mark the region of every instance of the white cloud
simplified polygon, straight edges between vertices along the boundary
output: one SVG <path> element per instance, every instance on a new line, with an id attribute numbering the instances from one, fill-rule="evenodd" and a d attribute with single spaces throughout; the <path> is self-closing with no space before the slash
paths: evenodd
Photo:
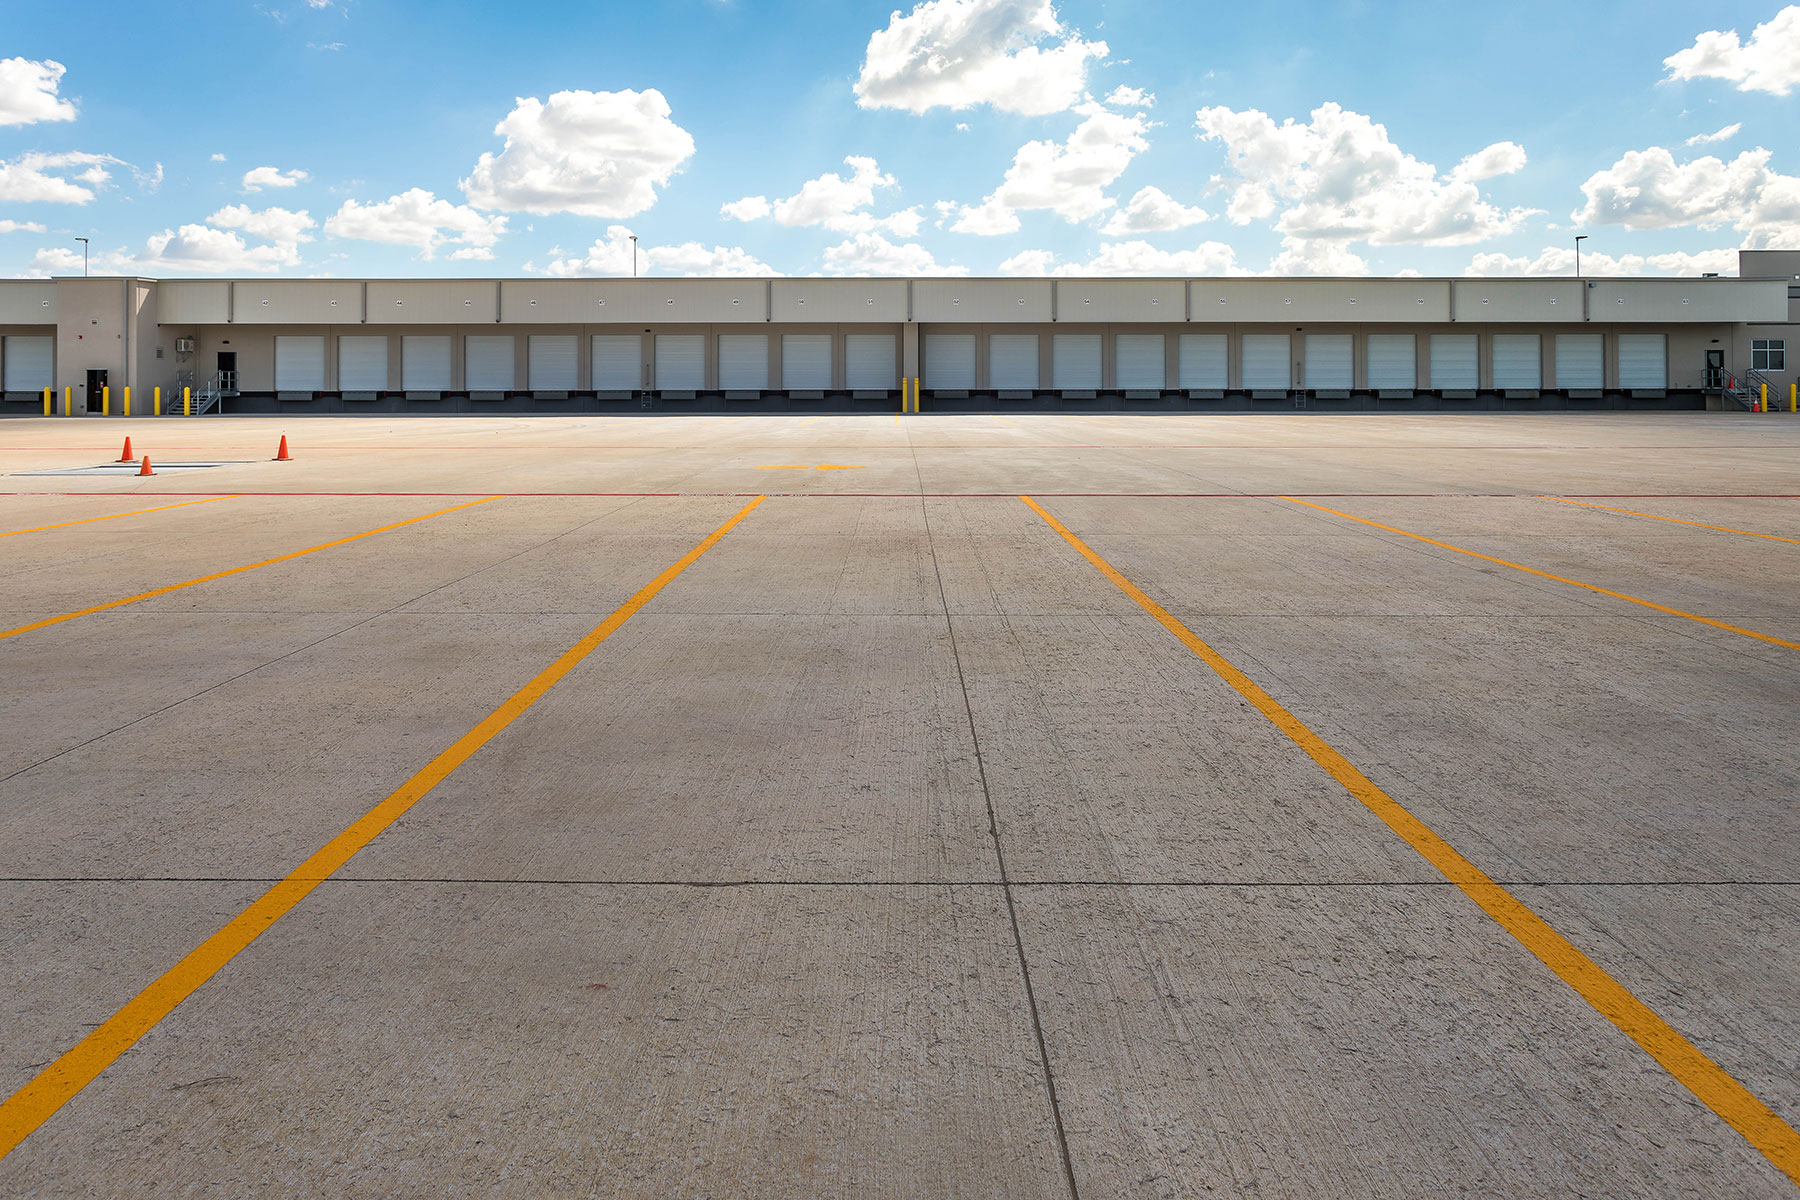
<path id="1" fill-rule="evenodd" d="M 1189 250 L 1167 251 L 1159 249 L 1142 240 L 1103 244 L 1099 251 L 1085 263 L 1058 264 L 1053 253 L 1046 250 L 1026 250 L 999 264 L 1000 273 L 1010 275 L 1114 276 L 1121 275 L 1205 277 L 1248 274 L 1236 262 L 1234 249 L 1222 243 L 1209 241 Z"/>
<path id="2" fill-rule="evenodd" d="M 1632 230 L 1669 228 L 1689 225 L 1706 230 L 1730 227 L 1745 234 L 1745 248 L 1800 249 L 1800 177 L 1779 174 L 1768 166 L 1772 152 L 1761 148 L 1744 151 L 1728 163 L 1710 155 L 1679 165 L 1668 148 L 1654 147 L 1625 153 L 1613 166 L 1592 175 L 1581 187 L 1588 201 L 1572 218 L 1586 226 L 1616 224 Z"/>
<path id="3" fill-rule="evenodd" d="M 236 229 L 292 250 L 300 243 L 312 240 L 310 232 L 317 224 L 306 211 L 293 211 L 273 206 L 258 211 L 242 204 L 223 207 L 206 219 L 208 224 L 223 229 Z M 298 261 L 297 249 L 293 257 Z"/>
<path id="4" fill-rule="evenodd" d="M 766 276 L 780 274 L 739 247 L 715 246 L 708 248 L 698 243 L 690 242 L 668 247 L 638 246 L 637 266 L 639 275 L 734 276 Z M 541 269 L 526 263 L 526 270 L 557 277 L 590 276 L 630 276 L 633 268 L 633 251 L 630 228 L 620 225 L 608 226 L 605 237 L 595 241 L 582 257 L 555 258 Z"/>
<path id="5" fill-rule="evenodd" d="M 1232 195 L 1226 214 L 1237 225 L 1275 216 L 1274 230 L 1298 241 L 1285 244 L 1283 259 L 1352 264 L 1343 243 L 1454 245 L 1474 243 L 1513 232 L 1534 210 L 1503 210 L 1483 200 L 1474 179 L 1523 166 L 1524 152 L 1509 142 L 1497 144 L 1468 157 L 1446 176 L 1392 143 L 1384 126 L 1329 101 L 1313 111 L 1306 124 L 1287 119 L 1279 126 L 1261 111 L 1215 107 L 1198 110 L 1195 120 L 1205 139 L 1223 141 L 1236 179 L 1219 181 Z M 1298 242 L 1315 238 L 1329 245 L 1315 252 L 1300 251 Z"/>
<path id="6" fill-rule="evenodd" d="M 1210 215 L 1200 208 L 1184 205 L 1154 186 L 1146 186 L 1133 195 L 1124 208 L 1117 210 L 1102 228 L 1104 234 L 1116 236 L 1174 231 L 1208 220 Z"/>
<path id="7" fill-rule="evenodd" d="M 938 264 L 929 250 L 915 242 L 897 244 L 878 233 L 865 232 L 826 249 L 823 255 L 823 268 L 826 274 L 864 276 L 918 276 L 967 275 L 966 267 Z"/>
<path id="8" fill-rule="evenodd" d="M 41 233 L 46 232 L 46 227 L 40 223 L 32 222 L 22 222 L 9 219 L 0 218 L 0 234 L 4 234 L 20 232 Z"/>
<path id="9" fill-rule="evenodd" d="M 364 204 L 348 199 L 324 225 L 325 235 L 418 247 L 421 259 L 431 260 L 444 244 L 481 249 L 491 248 L 506 231 L 508 217 L 484 215 L 469 207 L 456 205 L 422 189 L 414 188 L 383 201 Z"/>
<path id="10" fill-rule="evenodd" d="M 1707 134 L 1698 134 L 1686 139 L 1684 144 L 1690 146 L 1717 143 L 1729 140 L 1736 136 L 1742 129 L 1742 123 L 1733 123 L 1713 133 Z"/>
<path id="11" fill-rule="evenodd" d="M 1272 260 L 1266 273 L 1271 275 L 1358 276 L 1370 274 L 1370 267 L 1364 259 L 1350 250 L 1348 240 L 1309 238 L 1289 236 L 1283 238 L 1281 250 Z"/>
<path id="12" fill-rule="evenodd" d="M 222 163 L 227 161 L 227 156 L 223 153 L 213 153 L 210 157 L 210 162 Z"/>
<path id="13" fill-rule="evenodd" d="M 1154 94 L 1140 88 L 1123 85 L 1119 85 L 1105 98 L 1105 103 L 1118 107 L 1153 107 L 1157 98 Z"/>
<path id="14" fill-rule="evenodd" d="M 649 210 L 657 200 L 656 187 L 663 186 L 696 149 L 692 136 L 670 119 L 670 109 L 660 90 L 601 92 L 572 90 L 553 93 L 546 104 L 534 98 L 517 98 L 515 108 L 493 131 L 506 139 L 501 154 L 483 153 L 462 188 L 469 202 L 480 208 L 537 213 L 568 212 L 597 218 L 631 216 Z"/>
<path id="15" fill-rule="evenodd" d="M 849 156 L 843 161 L 853 169 L 849 180 L 832 171 L 803 184 L 795 195 L 771 202 L 762 196 L 749 196 L 722 206 L 721 212 L 730 218 L 746 221 L 772 215 L 779 224 L 791 227 L 818 226 L 835 232 L 862 233 L 883 229 L 903 237 L 916 234 L 922 219 L 914 207 L 879 218 L 866 210 L 874 204 L 875 189 L 896 187 L 895 177 L 881 172 L 875 159 L 864 156 Z"/>
<path id="16" fill-rule="evenodd" d="M 1699 35 L 1692 46 L 1662 60 L 1669 80 L 1724 79 L 1734 84 L 1739 91 L 1758 91 L 1785 97 L 1800 81 L 1796 63 L 1800 63 L 1800 5 L 1787 5 L 1767 23 L 1756 25 L 1748 42 L 1741 42 L 1737 31 L 1709 31 Z"/>
<path id="17" fill-rule="evenodd" d="M 649 255 L 651 263 L 660 273 L 704 277 L 727 276 L 766 276 L 780 274 L 741 248 L 714 245 L 710 249 L 695 241 L 672 246 L 651 248 Z"/>
<path id="18" fill-rule="evenodd" d="M 1018 211 L 1049 209 L 1072 223 L 1096 216 L 1117 204 L 1104 193 L 1129 165 L 1134 156 L 1148 147 L 1146 120 L 1140 115 L 1120 115 L 1091 104 L 1082 107 L 1085 118 L 1064 143 L 1035 140 L 1020 147 L 1000 186 L 976 206 L 957 206 L 953 231 L 991 236 L 1015 232 L 1020 228 Z"/>
<path id="19" fill-rule="evenodd" d="M 60 82 L 65 72 L 64 64 L 51 60 L 31 60 L 21 57 L 0 59 L 0 126 L 20 126 L 40 122 L 72 121 L 78 113 L 73 103 L 58 97 Z"/>
<path id="20" fill-rule="evenodd" d="M 1698 275 L 1706 273 L 1735 274 L 1738 267 L 1738 252 L 1734 249 L 1720 249 L 1694 254 L 1679 252 L 1647 256 L 1631 254 L 1616 258 L 1601 252 L 1584 250 L 1580 259 L 1584 275 L 1605 276 L 1653 274 Z M 1574 273 L 1574 251 L 1572 247 L 1545 247 L 1535 258 L 1494 253 L 1475 254 L 1465 273 L 1472 276 L 1520 276 L 1537 275 L 1568 276 Z"/>
<path id="21" fill-rule="evenodd" d="M 114 274 L 194 274 L 227 275 L 273 272 L 300 264 L 299 243 L 311 240 L 308 232 L 315 224 L 308 214 L 276 208 L 255 211 L 244 205 L 227 206 L 207 218 L 206 224 L 186 224 L 151 235 L 137 254 L 122 249 L 95 253 L 92 268 Z M 80 253 L 64 248 L 39 249 L 26 273 L 41 276 L 72 273 L 83 265 Z M 270 244 L 252 245 L 234 229 Z"/>
<path id="22" fill-rule="evenodd" d="M 28 203 L 63 203 L 83 205 L 94 199 L 97 191 L 112 180 L 108 166 L 129 165 L 112 156 L 79 152 L 48 154 L 33 151 L 12 160 L 0 161 L 0 201 Z"/>
<path id="23" fill-rule="evenodd" d="M 491 248 L 481 247 L 463 247 L 456 250 L 449 255 L 450 260 L 471 261 L 485 261 L 494 259 L 494 253 Z"/>
<path id="24" fill-rule="evenodd" d="M 872 34 L 854 91 L 861 108 L 898 108 L 918 114 L 940 106 L 961 110 L 985 103 L 1003 110 L 1034 116 L 1067 110 L 1084 96 L 1088 58 L 1103 59 L 1109 51 L 1104 41 L 1087 41 L 1061 25 L 1049 0 L 925 0 L 906 15 L 894 10 L 887 27 Z"/>
<path id="25" fill-rule="evenodd" d="M 242 179 L 242 189 L 247 193 L 253 193 L 268 188 L 291 188 L 310 178 L 307 172 L 299 169 L 284 171 L 272 166 L 256 167 L 245 173 Z"/>

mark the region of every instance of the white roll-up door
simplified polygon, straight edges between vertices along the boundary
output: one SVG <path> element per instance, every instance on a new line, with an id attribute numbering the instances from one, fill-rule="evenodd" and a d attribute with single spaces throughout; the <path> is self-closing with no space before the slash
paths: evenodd
<path id="1" fill-rule="evenodd" d="M 702 335 L 656 335 L 654 350 L 655 389 L 662 391 L 698 391 L 704 389 L 706 338 Z"/>
<path id="2" fill-rule="evenodd" d="M 1667 387 L 1667 363 L 1666 336 L 1662 334 L 1619 334 L 1618 339 L 1619 386 L 1624 389 L 1658 389 Z"/>
<path id="3" fill-rule="evenodd" d="M 389 339 L 384 336 L 344 336 L 339 338 L 339 370 L 338 387 L 341 392 L 367 392 L 387 390 L 388 385 L 388 365 Z"/>
<path id="4" fill-rule="evenodd" d="M 1541 349 L 1540 334 L 1494 334 L 1492 340 L 1493 386 L 1497 389 L 1513 389 L 1528 390 L 1541 388 Z"/>
<path id="5" fill-rule="evenodd" d="M 1163 390 L 1166 379 L 1164 334 L 1118 334 L 1115 340 L 1115 371 L 1118 388 L 1122 390 Z"/>
<path id="6" fill-rule="evenodd" d="M 325 339 L 321 336 L 278 336 L 275 340 L 275 387 L 277 391 L 306 392 L 323 391 L 325 386 Z"/>
<path id="7" fill-rule="evenodd" d="M 767 335 L 722 335 L 718 338 L 719 372 L 719 389 L 730 391 L 765 391 L 768 385 L 769 352 Z"/>
<path id="8" fill-rule="evenodd" d="M 478 335 L 465 338 L 465 390 L 472 392 L 513 391 L 516 379 L 515 366 L 516 339 L 512 336 Z"/>
<path id="9" fill-rule="evenodd" d="M 53 385 L 54 337 L 9 336 L 3 339 L 4 367 L 4 391 L 9 392 L 40 392 Z"/>
<path id="10" fill-rule="evenodd" d="M 832 334 L 789 334 L 782 336 L 782 388 L 789 390 L 827 390 L 832 388 Z"/>
<path id="11" fill-rule="evenodd" d="M 1244 334 L 1241 340 L 1242 366 L 1242 387 L 1253 390 L 1285 390 L 1291 386 L 1290 339 L 1287 334 Z"/>
<path id="12" fill-rule="evenodd" d="M 995 390 L 1035 390 L 1039 385 L 1039 340 L 1036 334 L 994 334 L 989 337 L 989 361 L 988 388 Z"/>
<path id="13" fill-rule="evenodd" d="M 1102 385 L 1102 339 L 1100 334 L 1057 334 L 1052 337 L 1053 386 L 1059 390 L 1098 390 Z"/>
<path id="14" fill-rule="evenodd" d="M 444 392 L 452 388 L 452 339 L 448 336 L 428 336 L 403 336 L 402 341 L 402 385 L 404 390 L 416 392 Z"/>
<path id="15" fill-rule="evenodd" d="M 610 392 L 639 390 L 642 385 L 641 338 L 636 335 L 595 335 L 592 340 L 592 385 L 594 390 Z"/>
<path id="16" fill-rule="evenodd" d="M 1436 390 L 1475 390 L 1479 388 L 1479 348 L 1477 334 L 1431 334 L 1429 343 L 1430 363 L 1430 387 Z"/>
<path id="17" fill-rule="evenodd" d="M 975 334 L 942 334 L 934 333 L 925 335 L 924 388 L 936 390 L 966 390 L 975 387 L 976 369 Z"/>
<path id="18" fill-rule="evenodd" d="M 534 391 L 574 391 L 578 385 L 578 337 L 574 335 L 530 335 L 528 339 L 528 387 Z"/>
<path id="19" fill-rule="evenodd" d="M 1180 387 L 1185 390 L 1224 390 L 1228 385 L 1228 339 L 1226 334 L 1181 334 L 1179 345 L 1179 375 Z"/>
<path id="20" fill-rule="evenodd" d="M 1315 390 L 1350 390 L 1354 385 L 1353 334 L 1306 334 L 1304 342 L 1306 387 Z"/>
<path id="21" fill-rule="evenodd" d="M 1366 340 L 1368 387 L 1374 390 L 1410 390 L 1416 387 L 1417 374 L 1416 339 L 1413 334 L 1369 334 Z"/>
<path id="22" fill-rule="evenodd" d="M 1556 387 L 1564 389 L 1599 389 L 1604 387 L 1604 340 L 1601 334 L 1556 334 L 1555 339 Z"/>
<path id="23" fill-rule="evenodd" d="M 852 334 L 845 337 L 846 363 L 846 387 L 855 390 L 894 390 L 897 376 L 895 337 L 887 334 Z"/>

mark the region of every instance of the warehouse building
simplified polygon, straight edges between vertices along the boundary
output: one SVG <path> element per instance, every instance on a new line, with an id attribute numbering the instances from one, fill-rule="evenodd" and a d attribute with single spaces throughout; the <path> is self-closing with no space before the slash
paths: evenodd
<path id="1" fill-rule="evenodd" d="M 1784 401 L 1796 376 L 1786 345 L 1800 315 L 1800 252 L 1742 252 L 1740 278 L 1624 279 L 1527 278 L 855 279 L 168 280 L 78 277 L 0 282 L 0 370 L 9 414 L 42 413 L 47 389 L 55 412 L 122 415 L 130 388 L 134 415 L 180 410 L 184 388 L 202 409 L 232 412 L 462 412 L 895 410 L 911 396 L 923 411 L 994 408 L 1195 410 L 1717 407 L 1766 384 Z"/>

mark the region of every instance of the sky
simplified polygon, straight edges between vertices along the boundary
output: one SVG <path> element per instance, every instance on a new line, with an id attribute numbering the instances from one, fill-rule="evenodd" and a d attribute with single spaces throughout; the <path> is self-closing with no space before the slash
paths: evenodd
<path id="1" fill-rule="evenodd" d="M 1149 0 L 694 1 L 479 3 L 468 0 L 199 0 L 179 6 L 97 1 L 74 7 L 18 2 L 0 19 L 0 277 L 80 274 L 85 236 L 95 273 L 183 276 L 624 276 L 653 275 L 1501 275 L 1570 273 L 1579 234 L 1585 274 L 1735 273 L 1737 248 L 1800 248 L 1800 4 L 1642 0 L 1518 0 L 1502 5 L 1294 0 L 1286 5 Z"/>

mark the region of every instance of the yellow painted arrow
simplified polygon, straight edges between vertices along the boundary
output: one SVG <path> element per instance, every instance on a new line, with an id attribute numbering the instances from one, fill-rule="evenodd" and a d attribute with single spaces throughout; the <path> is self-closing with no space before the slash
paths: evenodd
<path id="1" fill-rule="evenodd" d="M 774 465 L 760 466 L 755 469 L 776 470 L 839 470 L 864 469 L 862 465 L 828 464 L 818 464 L 816 465 Z"/>

